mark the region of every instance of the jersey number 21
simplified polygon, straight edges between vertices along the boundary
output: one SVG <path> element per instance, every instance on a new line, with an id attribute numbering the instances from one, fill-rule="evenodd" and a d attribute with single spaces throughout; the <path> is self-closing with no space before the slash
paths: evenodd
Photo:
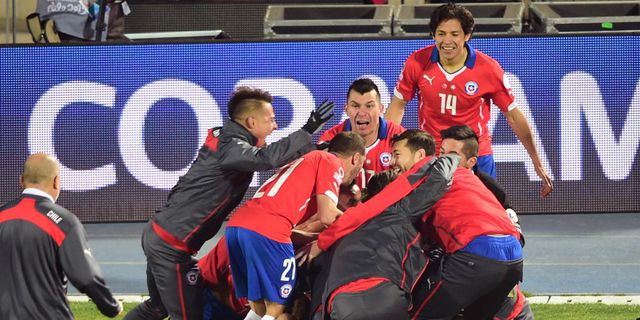
<path id="1" fill-rule="evenodd" d="M 258 189 L 253 198 L 260 198 L 265 195 L 266 189 L 270 189 L 269 190 L 266 195 L 269 197 L 275 196 L 282 186 L 286 180 L 291 174 L 296 167 L 304 160 L 304 158 L 300 158 L 287 165 L 282 167 L 275 172 L 275 174 L 265 181 L 262 186 Z M 271 183 L 275 181 L 275 183 Z"/>

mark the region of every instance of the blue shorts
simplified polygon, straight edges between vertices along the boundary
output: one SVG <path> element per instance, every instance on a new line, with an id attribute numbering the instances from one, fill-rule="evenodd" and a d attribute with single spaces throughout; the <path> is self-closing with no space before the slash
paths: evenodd
<path id="1" fill-rule="evenodd" d="M 480 156 L 477 158 L 477 162 L 475 168 L 475 170 L 479 170 L 491 176 L 492 178 L 497 179 L 496 176 L 496 166 L 493 155 L 489 153 L 489 155 Z"/>
<path id="2" fill-rule="evenodd" d="M 282 243 L 274 241 L 255 232 L 237 227 L 227 227 L 226 232 L 226 239 L 229 255 L 232 275 L 237 298 L 245 297 L 252 301 L 259 301 L 266 300 L 280 304 L 286 304 L 295 284 L 296 270 L 296 263 L 292 243 Z"/>
<path id="3" fill-rule="evenodd" d="M 474 254 L 480 256 L 499 261 L 514 261 L 522 258 L 523 256 L 522 246 L 516 237 L 511 235 L 498 237 L 492 236 L 482 235 L 475 238 L 464 247 L 460 251 Z"/>

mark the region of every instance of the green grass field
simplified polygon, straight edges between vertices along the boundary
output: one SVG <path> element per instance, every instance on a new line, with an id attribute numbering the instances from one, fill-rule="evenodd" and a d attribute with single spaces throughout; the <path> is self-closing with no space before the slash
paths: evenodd
<path id="1" fill-rule="evenodd" d="M 559 305 L 543 304 L 532 304 L 535 320 L 633 320 L 640 319 L 640 305 L 616 305 L 594 304 L 563 304 Z M 93 303 L 70 303 L 77 320 L 110 319 L 101 315 Z M 136 305 L 127 303 L 125 306 L 125 313 Z M 121 316 L 115 319 L 121 319 Z"/>

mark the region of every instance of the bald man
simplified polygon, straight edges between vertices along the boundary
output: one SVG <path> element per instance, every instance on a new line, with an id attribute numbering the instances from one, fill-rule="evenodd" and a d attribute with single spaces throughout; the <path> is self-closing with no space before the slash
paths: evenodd
<path id="1" fill-rule="evenodd" d="M 106 317 L 116 317 L 122 310 L 122 304 L 115 299 L 103 279 L 98 265 L 92 255 L 87 243 L 85 231 L 80 222 L 74 214 L 55 203 L 60 193 L 60 169 L 57 160 L 43 153 L 37 153 L 28 157 L 24 165 L 24 171 L 20 178 L 20 183 L 24 190 L 20 197 L 5 204 L 0 209 L 0 276 L 0 299 L 2 306 L 0 310 L 0 319 L 74 319 L 66 298 L 67 279 L 80 291 L 88 295 Z"/>

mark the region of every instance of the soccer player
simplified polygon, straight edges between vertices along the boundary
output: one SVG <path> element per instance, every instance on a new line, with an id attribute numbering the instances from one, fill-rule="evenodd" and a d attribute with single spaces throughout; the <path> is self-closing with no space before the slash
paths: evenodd
<path id="1" fill-rule="evenodd" d="M 206 255 L 199 260 L 198 264 L 205 287 L 204 319 L 208 320 L 227 319 L 225 320 L 242 319 L 246 316 L 250 309 L 248 300 L 245 298 L 240 298 L 236 297 L 230 268 L 230 262 L 226 242 L 226 237 L 222 236 L 214 248 Z M 292 241 L 295 250 L 312 240 L 317 239 L 317 232 L 322 231 L 324 228 L 315 215 L 304 222 L 297 225 L 292 231 Z M 286 319 L 286 313 L 277 319 Z M 300 276 L 300 270 L 296 270 L 299 278 Z M 293 312 L 298 311 L 294 305 Z M 306 297 L 301 297 L 304 301 L 306 301 Z"/>
<path id="2" fill-rule="evenodd" d="M 334 103 L 324 102 L 313 112 L 303 128 L 270 145 L 265 146 L 265 140 L 277 127 L 270 93 L 261 90 L 247 87 L 240 87 L 232 95 L 228 104 L 229 120 L 221 127 L 210 129 L 204 144 L 200 149 L 197 158 L 184 176 L 180 178 L 169 194 L 165 206 L 160 208 L 144 229 L 142 237 L 142 246 L 147 259 L 147 281 L 150 298 L 128 313 L 125 319 L 164 319 L 168 314 L 174 319 L 202 319 L 202 284 L 194 256 L 204 243 L 217 233 L 226 217 L 241 201 L 253 177 L 254 171 L 271 169 L 285 164 L 316 148 L 310 139 L 332 115 Z"/>
<path id="3" fill-rule="evenodd" d="M 41 153 L 36 153 L 27 157 L 20 182 L 24 190 L 20 197 L 7 203 L 0 208 L 0 269 L 0 319 L 74 319 L 66 298 L 67 279 L 81 292 L 87 294 L 105 316 L 116 317 L 122 310 L 122 304 L 114 299 L 101 274 L 100 269 L 89 248 L 83 226 L 74 214 L 55 203 L 60 193 L 60 164 L 51 156 Z"/>
<path id="4" fill-rule="evenodd" d="M 342 217 L 320 234 L 317 244 L 309 249 L 311 257 L 316 257 L 318 248 L 328 252 L 314 263 L 314 269 L 321 265 L 321 271 L 314 282 L 312 310 L 317 310 L 313 317 L 339 319 L 408 319 L 409 300 L 410 292 L 426 265 L 426 259 L 419 245 L 419 236 L 413 224 L 420 221 L 423 213 L 444 194 L 457 164 L 457 157 L 444 156 L 437 161 L 433 157 L 435 146 L 433 138 L 419 130 L 408 130 L 399 136 L 411 136 L 412 141 L 418 140 L 427 146 L 421 150 L 426 156 L 410 170 L 384 188 L 397 175 L 396 171 L 384 171 L 375 175 L 369 182 L 365 194 L 376 194 L 367 201 L 346 211 Z"/>
<path id="5" fill-rule="evenodd" d="M 328 152 L 319 150 L 311 152 L 281 168 L 256 191 L 255 196 L 236 211 L 227 224 L 226 235 L 236 296 L 249 298 L 251 311 L 245 319 L 274 319 L 282 314 L 296 281 L 296 262 L 291 241 L 291 229 L 317 212 L 321 222 L 329 226 L 342 212 L 337 209 L 337 196 L 340 184 L 352 182 L 360 171 L 364 158 L 364 141 L 360 136 L 352 132 L 345 132 L 337 135 L 330 142 Z"/>
<path id="6" fill-rule="evenodd" d="M 460 166 L 472 171 L 477 160 L 478 150 L 478 138 L 471 128 L 465 125 L 462 126 L 454 126 L 441 131 L 442 142 L 441 149 L 441 154 L 455 153 L 461 157 Z M 521 289 L 520 285 L 516 285 L 505 300 L 500 310 L 493 318 L 497 320 L 525 320 L 534 319 L 532 310 Z M 504 209 L 511 210 L 511 215 L 509 215 L 520 234 L 520 239 L 523 246 L 524 244 L 524 238 L 516 215 L 512 210 L 503 188 L 494 179 L 482 172 L 475 171 L 475 173 L 485 185 L 494 193 Z"/>
<path id="7" fill-rule="evenodd" d="M 412 319 L 450 319 L 464 308 L 464 319 L 484 319 L 492 317 L 497 313 L 508 294 L 515 285 L 522 280 L 523 253 L 519 240 L 520 234 L 496 198 L 471 171 L 460 166 L 454 173 L 452 187 L 422 218 L 423 224 L 421 234 L 426 238 L 430 238 L 442 248 L 446 254 L 441 259 L 442 268 L 423 277 L 413 292 L 415 304 L 412 313 Z M 408 168 L 417 157 L 408 140 L 394 143 L 394 167 Z"/>
<path id="8" fill-rule="evenodd" d="M 356 132 L 364 139 L 366 148 L 366 159 L 356 183 L 360 190 L 365 188 L 368 180 L 376 173 L 383 171 L 389 168 L 391 157 L 391 137 L 406 130 L 403 127 L 382 117 L 383 107 L 378 87 L 371 79 L 362 78 L 356 80 L 350 85 L 347 96 L 347 100 L 344 109 L 349 119 L 329 129 L 321 135 L 319 142 L 330 141 L 338 132 L 351 131 Z"/>
<path id="9" fill-rule="evenodd" d="M 418 116 L 420 127 L 436 138 L 438 151 L 441 143 L 440 131 L 454 125 L 466 124 L 476 132 L 480 141 L 478 168 L 496 178 L 495 163 L 491 146 L 491 136 L 487 125 L 489 121 L 491 103 L 495 104 L 503 113 L 513 131 L 527 150 L 536 171 L 543 183 L 540 194 L 545 198 L 553 189 L 552 182 L 541 161 L 527 120 L 517 105 L 505 73 L 497 61 L 483 53 L 474 49 L 468 44 L 474 28 L 474 20 L 472 15 L 466 8 L 450 2 L 435 9 L 430 17 L 430 28 L 435 44 L 415 51 L 407 58 L 394 91 L 394 95 L 385 116 L 389 120 L 401 123 L 406 105 L 418 90 Z"/>

